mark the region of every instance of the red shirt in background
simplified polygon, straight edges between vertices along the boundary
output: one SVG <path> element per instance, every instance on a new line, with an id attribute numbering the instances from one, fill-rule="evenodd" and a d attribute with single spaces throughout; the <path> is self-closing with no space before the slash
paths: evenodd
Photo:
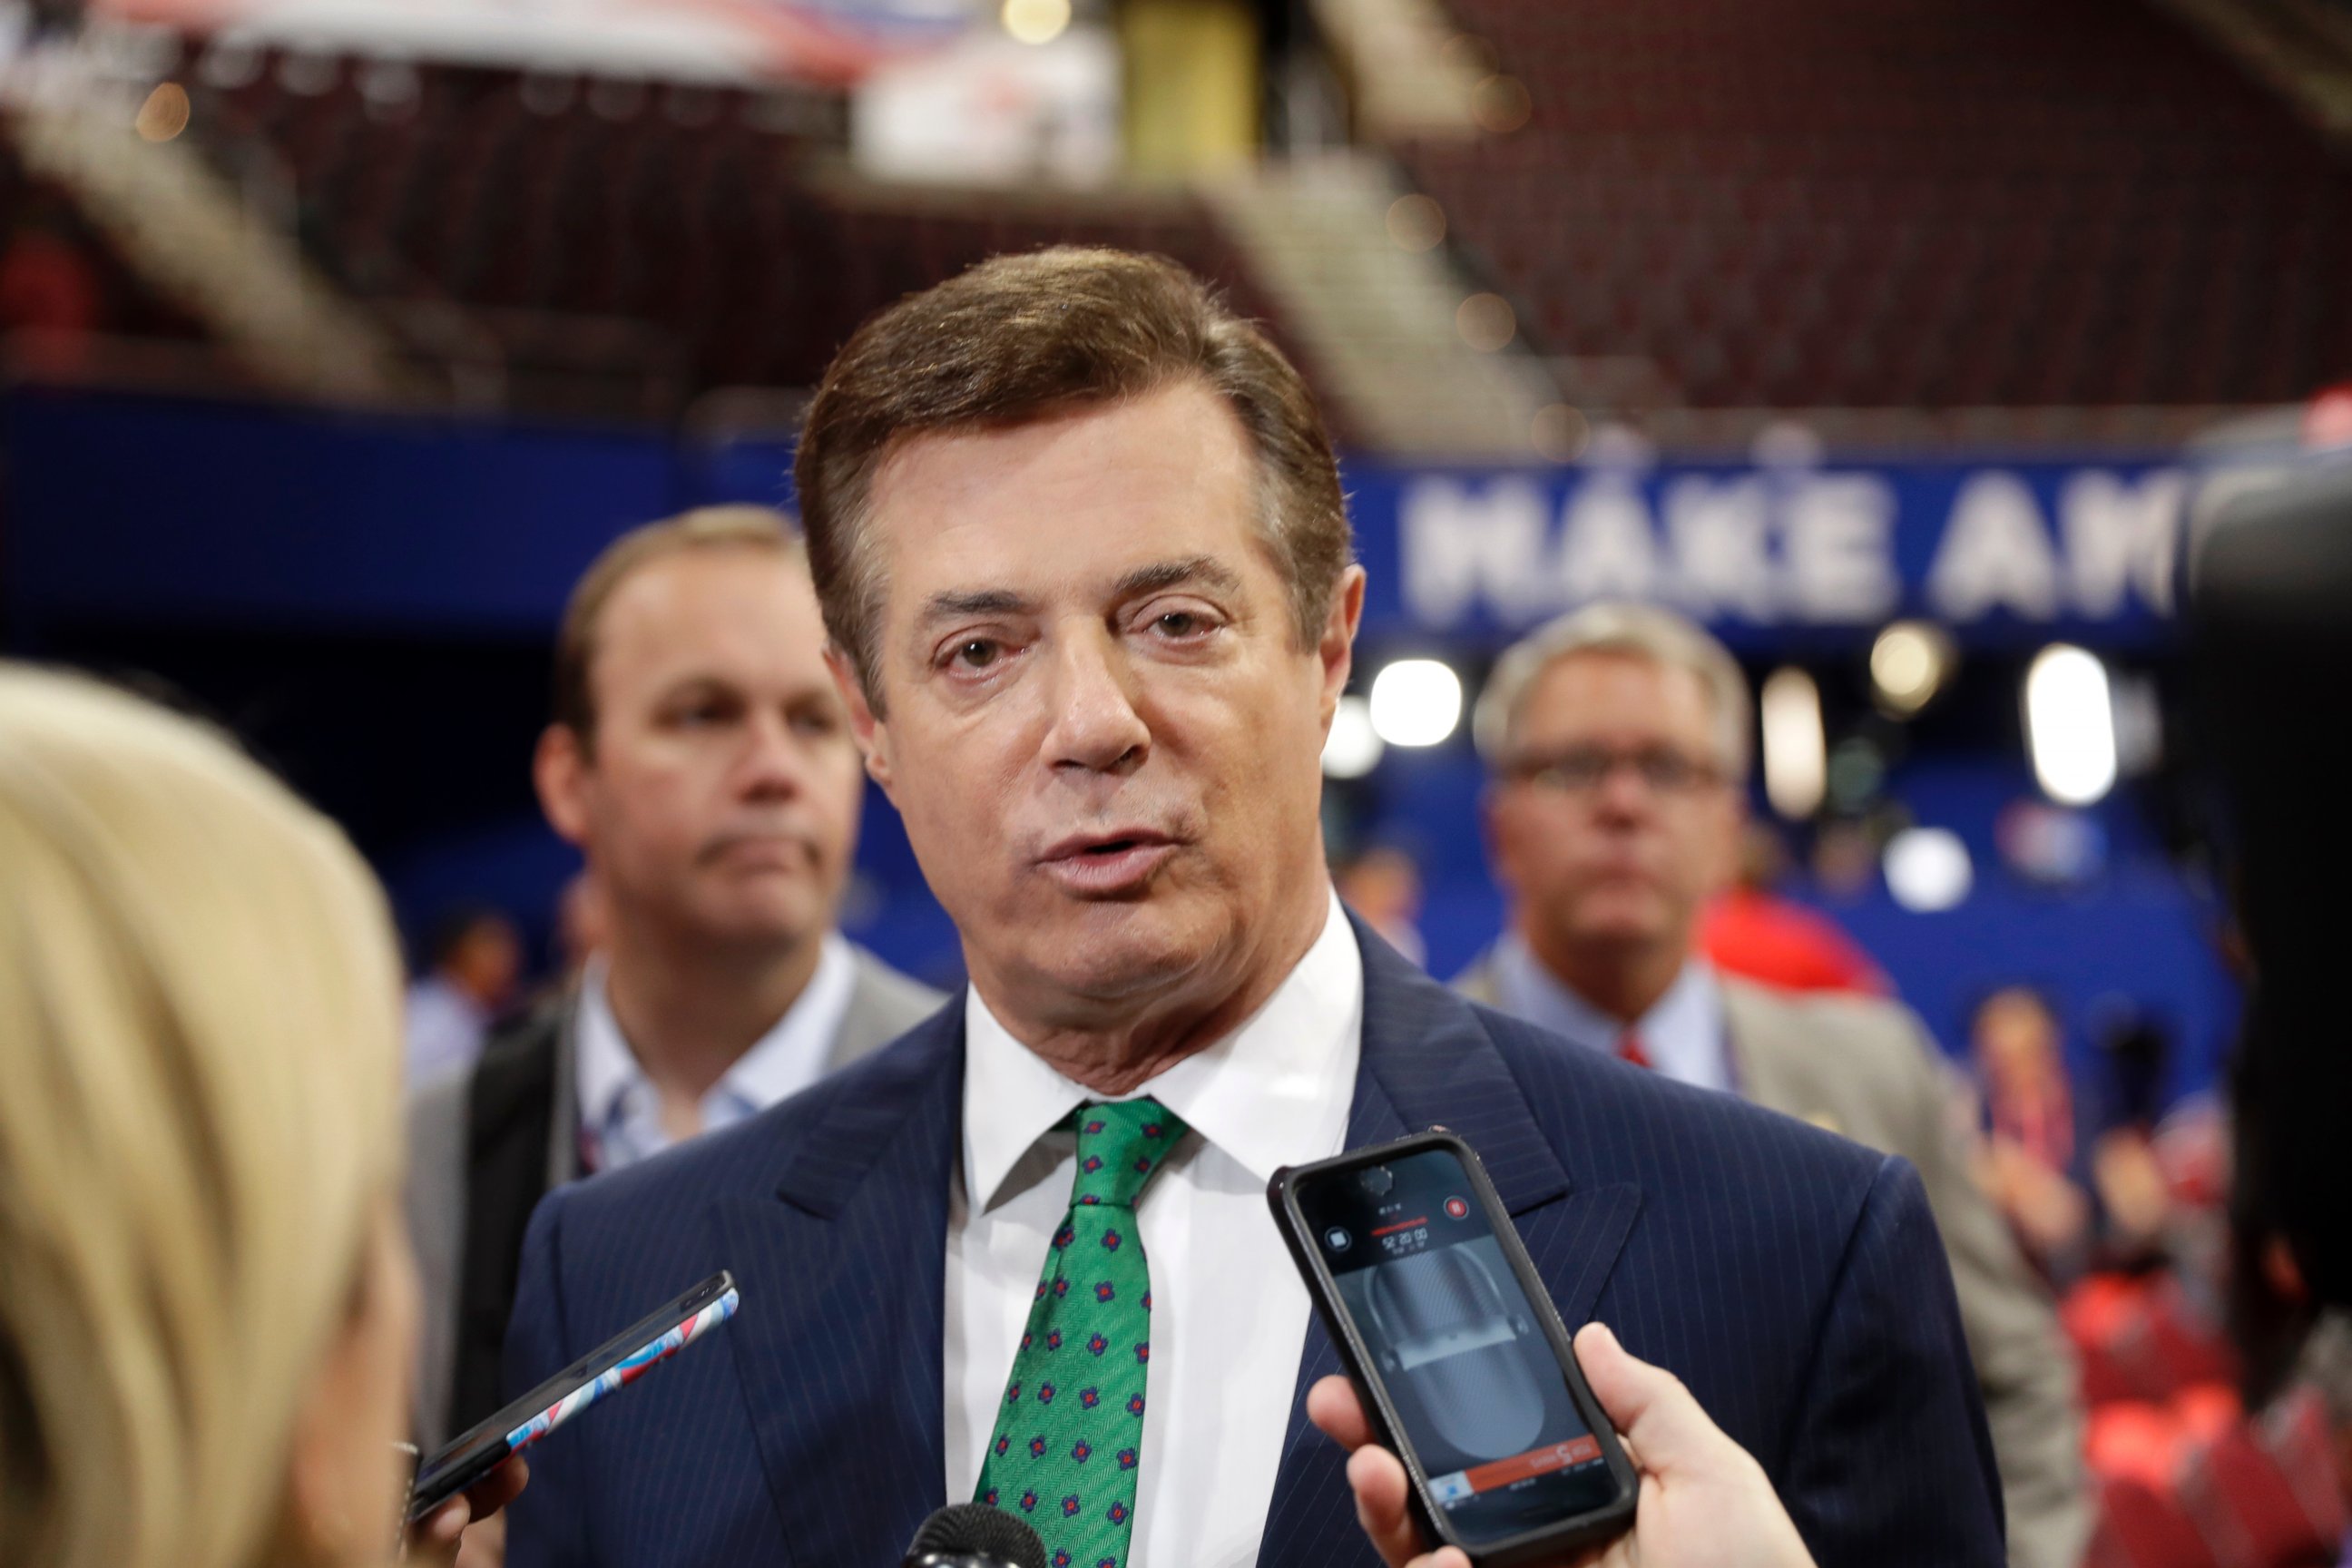
<path id="1" fill-rule="evenodd" d="M 1751 889 L 1736 889 L 1718 899 L 1702 917 L 1696 939 L 1697 951 L 1721 972 L 1783 989 L 1801 991 L 1840 991 L 1885 995 L 1891 988 L 1885 974 L 1863 950 L 1828 918 L 1801 904 Z"/>

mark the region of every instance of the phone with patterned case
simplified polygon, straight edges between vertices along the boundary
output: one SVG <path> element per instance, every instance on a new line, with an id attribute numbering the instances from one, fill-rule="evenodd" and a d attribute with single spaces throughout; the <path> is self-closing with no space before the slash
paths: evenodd
<path id="1" fill-rule="evenodd" d="M 740 1305 L 740 1294 L 730 1273 L 722 1270 L 596 1348 L 516 1401 L 451 1441 L 424 1462 L 412 1488 L 406 1516 L 412 1523 L 488 1475 L 500 1464 L 731 1318 Z"/>

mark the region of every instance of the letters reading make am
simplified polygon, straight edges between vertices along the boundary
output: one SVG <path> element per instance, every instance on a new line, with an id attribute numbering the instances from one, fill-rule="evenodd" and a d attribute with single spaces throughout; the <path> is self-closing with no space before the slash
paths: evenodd
<path id="1" fill-rule="evenodd" d="M 1536 478 L 1414 475 L 1402 479 L 1396 515 L 1405 611 L 1420 625 L 1442 630 L 1476 620 L 1517 628 L 1597 597 L 1634 597 L 1673 604 L 1704 619 L 1771 625 L 1874 626 L 1900 612 L 1926 612 L 1959 625 L 2003 612 L 2027 621 L 2171 615 L 2173 563 L 2188 481 L 2179 469 L 2042 468 L 2034 474 L 1989 468 L 1938 474 L 1871 470 L 1596 472 L 1571 479 L 1564 494 Z"/>

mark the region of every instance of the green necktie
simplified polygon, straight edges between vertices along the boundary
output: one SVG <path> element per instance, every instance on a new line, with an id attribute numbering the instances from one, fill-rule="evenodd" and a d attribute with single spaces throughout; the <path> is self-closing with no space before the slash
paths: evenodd
<path id="1" fill-rule="evenodd" d="M 1185 1124 L 1151 1100 L 1085 1105 L 1072 1114 L 1077 1129 L 1076 1168 L 1070 1207 L 1053 1241 L 1012 1370 L 980 1480 L 979 1500 L 1030 1521 L 1046 1546 L 1050 1568 L 1126 1568 L 1136 1502 L 1149 1357 L 1150 1276 L 1133 1205 L 1153 1173 L 1186 1131 Z"/>

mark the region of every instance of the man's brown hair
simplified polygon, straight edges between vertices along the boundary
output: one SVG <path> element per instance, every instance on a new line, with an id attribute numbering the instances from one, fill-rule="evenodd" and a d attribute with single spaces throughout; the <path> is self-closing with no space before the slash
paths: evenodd
<path id="1" fill-rule="evenodd" d="M 865 526 L 873 479 L 899 443 L 924 433 L 1024 424 L 1069 408 L 1139 395 L 1194 376 L 1223 398 L 1245 431 L 1260 467 L 1260 530 L 1285 580 L 1301 647 L 1318 639 L 1335 584 L 1352 556 L 1350 537 L 1331 446 L 1312 396 L 1299 374 L 1258 328 L 1231 313 L 1213 289 L 1165 258 L 1068 247 L 992 258 L 876 315 L 860 327 L 828 366 L 806 416 L 794 469 L 814 576 L 830 637 L 852 658 L 869 701 L 880 710 L 875 644 L 884 587 Z"/>
<path id="2" fill-rule="evenodd" d="M 583 752 L 592 752 L 597 715 L 590 679 L 601 620 L 610 600 L 627 579 L 655 562 L 685 553 L 715 549 L 745 549 L 772 552 L 790 561 L 805 563 L 804 549 L 787 515 L 755 504 L 704 507 L 632 529 L 615 539 L 592 563 L 572 589 L 561 624 L 552 669 L 552 720 L 574 732 Z"/>

